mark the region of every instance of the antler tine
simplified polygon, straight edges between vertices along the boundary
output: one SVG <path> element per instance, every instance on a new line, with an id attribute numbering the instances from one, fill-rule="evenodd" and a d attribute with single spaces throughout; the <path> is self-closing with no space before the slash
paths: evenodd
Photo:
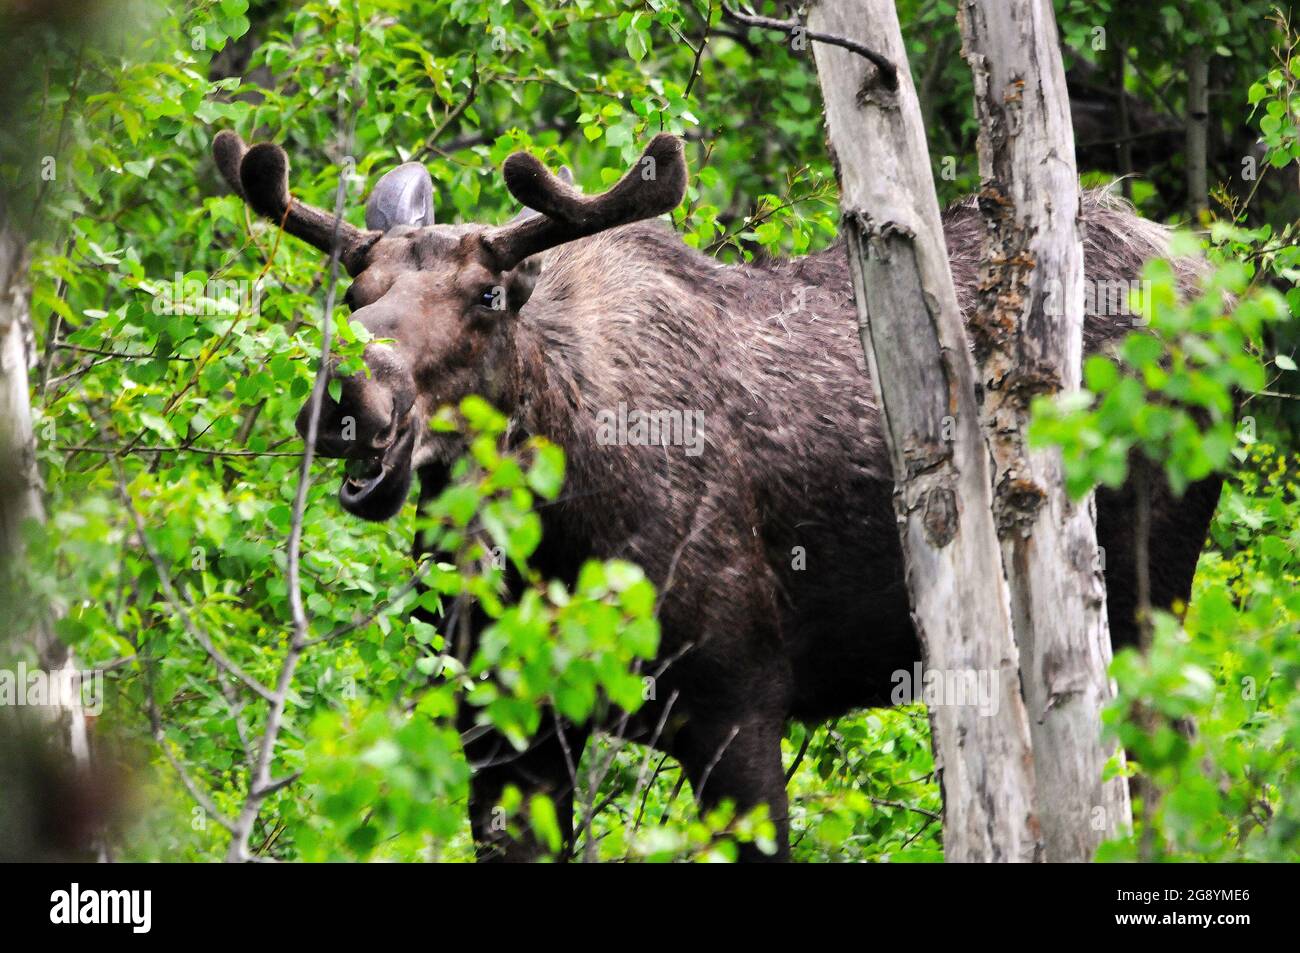
<path id="1" fill-rule="evenodd" d="M 681 139 L 670 134 L 659 134 L 649 143 L 638 162 L 607 192 L 593 196 L 584 195 L 551 173 L 532 155 L 518 152 L 507 159 L 502 170 L 508 188 L 518 201 L 542 214 L 494 228 L 484 239 L 503 271 L 513 267 L 523 259 L 556 246 L 618 226 L 664 214 L 679 205 L 686 190 L 687 172 Z"/>
<path id="2" fill-rule="evenodd" d="M 214 138 L 212 148 L 214 159 L 223 177 L 234 191 L 257 213 L 281 224 L 284 230 L 322 251 L 330 252 L 337 234 L 340 260 L 351 274 L 355 275 L 362 267 L 365 252 L 381 233 L 363 231 L 344 221 L 335 222 L 334 215 L 306 204 L 292 197 L 288 183 L 289 163 L 285 151 L 273 143 L 261 143 L 248 148 L 236 133 L 225 129 Z"/>
<path id="3" fill-rule="evenodd" d="M 223 178 L 232 190 L 243 199 L 244 192 L 240 177 L 240 167 L 247 151 L 247 147 L 241 137 L 233 130 L 223 130 L 217 134 L 212 143 L 212 151 L 216 165 Z"/>

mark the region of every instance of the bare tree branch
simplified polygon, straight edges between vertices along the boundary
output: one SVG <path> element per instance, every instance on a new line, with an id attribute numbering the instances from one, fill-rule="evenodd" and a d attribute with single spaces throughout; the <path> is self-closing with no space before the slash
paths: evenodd
<path id="1" fill-rule="evenodd" d="M 406 583 L 385 603 L 348 623 L 339 626 L 324 635 L 308 639 L 303 644 L 301 648 L 305 649 L 334 640 L 365 626 L 390 610 L 410 592 L 417 587 L 435 561 L 431 558 L 423 563 Z"/>
<path id="2" fill-rule="evenodd" d="M 110 457 L 115 472 L 119 494 L 135 525 L 137 539 L 154 566 L 166 601 L 181 620 L 186 631 L 203 649 L 223 672 L 238 680 L 265 700 L 271 701 L 274 696 L 270 689 L 251 676 L 216 647 L 207 634 L 193 622 L 173 584 L 166 565 L 147 538 L 143 519 L 130 494 L 120 465 L 115 457 Z"/>
<path id="3" fill-rule="evenodd" d="M 790 767 L 787 771 L 785 777 L 785 782 L 787 786 L 791 782 L 808 750 L 814 733 L 813 729 L 805 728 L 805 736 L 798 752 Z"/>
<path id="4" fill-rule="evenodd" d="M 865 58 L 879 71 L 882 84 L 889 90 L 897 89 L 897 71 L 894 65 L 884 56 L 855 41 L 845 37 L 808 30 L 798 19 L 780 20 L 748 12 L 742 13 L 732 9 L 723 3 L 720 8 L 723 18 L 738 25 L 784 32 L 793 36 L 798 31 L 802 31 L 803 36 L 814 41 L 847 49 Z"/>
<path id="5" fill-rule="evenodd" d="M 152 734 L 160 750 L 191 797 L 206 814 L 227 830 L 233 833 L 235 829 L 235 822 L 222 813 L 213 802 L 189 775 L 174 753 L 157 716 L 156 704 L 151 695 L 150 700 L 151 713 L 156 719 L 152 730 Z"/>
<path id="6" fill-rule="evenodd" d="M 274 781 L 269 776 L 295 670 L 308 642 L 309 621 L 304 608 L 300 574 L 301 547 L 304 517 L 320 414 L 329 379 L 332 338 L 332 317 L 336 300 L 341 249 L 339 235 L 346 195 L 346 173 L 341 169 L 336 190 L 328 283 L 322 317 L 322 340 L 320 361 L 309 402 L 308 424 L 293 506 L 287 553 L 287 580 L 292 629 L 274 692 L 269 700 L 270 706 L 244 804 L 236 822 L 226 860 L 230 862 L 243 862 L 254 858 L 249 849 L 249 839 L 264 800 L 294 779 Z M 355 109 L 350 117 L 347 137 L 350 148 L 355 120 Z"/>
<path id="7" fill-rule="evenodd" d="M 444 132 L 465 113 L 475 100 L 478 92 L 480 79 L 476 60 L 470 75 L 470 87 L 464 98 L 452 109 L 432 132 L 426 138 L 423 144 L 413 157 L 414 161 L 422 161 L 437 150 L 436 143 Z"/>
<path id="8" fill-rule="evenodd" d="M 213 449 L 188 446 L 178 446 L 174 447 L 156 446 L 99 447 L 87 445 L 59 445 L 52 448 L 64 452 L 83 452 L 104 454 L 119 458 L 128 454 L 166 453 L 193 453 L 217 457 L 300 457 L 303 453 L 296 451 L 254 451 Z"/>
<path id="9" fill-rule="evenodd" d="M 703 793 L 708 780 L 713 770 L 721 760 L 731 743 L 740 732 L 740 725 L 733 725 L 730 731 L 702 773 L 698 788 L 695 792 L 696 802 L 703 803 Z"/>

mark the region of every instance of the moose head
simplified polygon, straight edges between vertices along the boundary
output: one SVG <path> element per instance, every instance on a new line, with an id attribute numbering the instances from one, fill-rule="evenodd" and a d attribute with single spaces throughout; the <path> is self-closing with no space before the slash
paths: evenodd
<path id="1" fill-rule="evenodd" d="M 400 511 L 417 469 L 450 463 L 456 449 L 428 426 L 438 408 L 475 392 L 493 397 L 502 393 L 500 378 L 509 371 L 511 332 L 531 293 L 538 267 L 528 259 L 559 245 L 670 211 L 681 201 L 687 181 L 681 141 L 668 133 L 656 136 L 624 177 L 602 195 L 586 196 L 527 153 L 512 154 L 502 166 L 506 187 L 526 209 L 505 225 L 434 225 L 433 190 L 429 172 L 417 162 L 404 163 L 380 178 L 367 201 L 365 231 L 290 196 L 287 154 L 277 145 L 263 142 L 250 148 L 232 131 L 221 131 L 213 141 L 214 158 L 223 177 L 254 211 L 280 224 L 286 232 L 327 253 L 336 248 L 341 262 L 353 279 L 343 301 L 376 340 L 367 346 L 364 356 L 369 372 L 342 378 L 339 402 L 326 395 L 318 423 L 315 453 L 347 460 L 339 499 L 346 510 L 365 519 L 386 520 Z M 298 432 L 307 436 L 309 406 L 304 406 L 297 419 Z"/>

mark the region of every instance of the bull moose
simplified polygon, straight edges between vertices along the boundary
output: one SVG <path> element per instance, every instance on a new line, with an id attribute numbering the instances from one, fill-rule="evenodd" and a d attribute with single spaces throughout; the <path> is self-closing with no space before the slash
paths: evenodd
<path id="1" fill-rule="evenodd" d="M 428 425 L 439 406 L 479 393 L 504 410 L 517 434 L 544 436 L 564 448 L 569 466 L 565 497 L 542 511 L 543 538 L 534 563 L 546 576 L 570 580 L 589 558 L 625 558 L 640 564 L 660 590 L 661 658 L 669 660 L 654 700 L 624 724 L 626 737 L 649 741 L 679 760 L 700 804 L 767 805 L 778 831 L 776 859 L 788 858 L 787 803 L 780 742 L 788 719 L 816 722 L 858 707 L 889 705 L 894 672 L 911 670 L 921 653 L 909 613 L 887 450 L 859 339 L 844 245 L 796 259 L 725 265 L 685 245 L 671 229 L 649 220 L 673 210 L 683 197 L 688 175 L 680 139 L 658 134 L 633 169 L 604 194 L 585 195 L 525 152 L 510 156 L 503 165 L 504 184 L 526 209 L 507 224 L 435 224 L 431 179 L 424 166 L 406 162 L 380 179 L 367 201 L 364 231 L 290 197 L 286 152 L 270 142 L 248 147 L 231 131 L 213 140 L 214 157 L 225 180 L 254 210 L 321 251 L 336 249 L 352 280 L 344 301 L 376 339 L 364 356 L 371 373 L 342 380 L 340 401 L 324 400 L 315 450 L 347 461 L 339 498 L 344 510 L 370 521 L 394 517 L 418 475 L 420 501 L 438 495 L 464 446 Z M 580 751 L 592 727 L 554 720 L 519 757 L 494 758 L 504 741 L 488 733 L 466 743 L 477 770 L 471 781 L 470 817 L 480 859 L 529 860 L 542 850 L 529 836 L 493 831 L 490 814 L 506 784 L 554 797 L 566 841 L 572 843 L 573 777 L 567 752 Z M 1192 485 L 1178 501 L 1157 476 L 1152 497 L 1152 598 L 1161 607 L 1185 598 L 1220 488 L 1215 478 Z M 1086 274 L 1092 282 L 1135 280 L 1145 260 L 1167 254 L 1166 232 L 1105 193 L 1083 192 Z M 1136 642 L 1132 483 L 1096 496 L 1112 637 L 1118 646 Z M 598 440 L 597 417 L 618 407 L 683 409 L 703 416 L 701 450 Z M 973 304 L 983 224 L 970 200 L 945 212 L 945 234 L 959 299 L 967 315 Z M 1127 331 L 1128 319 L 1089 312 L 1084 346 L 1094 352 Z M 1191 285 L 1194 266 L 1177 262 L 1183 285 Z M 354 439 L 344 440 L 343 417 L 355 421 Z M 745 859 L 765 857 L 746 846 Z"/>

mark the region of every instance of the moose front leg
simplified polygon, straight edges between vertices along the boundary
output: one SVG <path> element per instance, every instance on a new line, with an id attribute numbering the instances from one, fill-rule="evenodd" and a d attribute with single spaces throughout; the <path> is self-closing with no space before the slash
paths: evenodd
<path id="1" fill-rule="evenodd" d="M 547 795 L 554 804 L 561 836 L 561 846 L 557 859 L 569 859 L 573 848 L 573 806 L 576 765 L 585 745 L 587 732 L 547 715 L 537 738 L 524 752 L 517 752 L 502 735 L 490 731 L 466 743 L 465 751 L 473 772 L 470 782 L 469 810 L 477 860 L 481 862 L 531 862 L 547 857 L 551 852 L 535 835 L 528 820 L 527 803 L 533 795 Z M 499 804 L 507 786 L 513 786 L 522 794 L 525 807 L 518 819 L 508 818 Z"/>
<path id="2" fill-rule="evenodd" d="M 702 811 L 710 810 L 726 799 L 734 803 L 738 817 L 760 804 L 768 805 L 769 816 L 776 828 L 776 852 L 767 855 L 752 843 L 740 844 L 739 859 L 744 862 L 788 861 L 789 857 L 787 793 L 781 755 L 783 723 L 779 717 L 751 717 L 712 717 L 692 718 L 673 741 L 673 753 L 683 765 Z"/>
<path id="3" fill-rule="evenodd" d="M 575 727 L 544 710 L 539 732 L 525 751 L 519 753 L 501 733 L 474 724 L 475 709 L 462 703 L 456 724 L 465 741 L 463 749 L 472 771 L 469 787 L 469 813 L 478 862 L 532 862 L 551 854 L 547 846 L 538 841 L 528 821 L 527 805 L 531 795 L 544 794 L 553 801 L 561 836 L 560 859 L 571 857 L 573 845 L 573 802 L 577 764 L 585 747 L 588 729 Z M 481 633 L 491 621 L 476 601 L 462 609 L 464 643 L 459 654 L 463 662 L 471 657 Z M 413 615 L 443 631 L 457 631 L 455 609 L 435 613 L 421 607 Z M 521 793 L 525 807 L 522 819 L 509 819 L 499 804 L 504 793 L 511 785 Z"/>

